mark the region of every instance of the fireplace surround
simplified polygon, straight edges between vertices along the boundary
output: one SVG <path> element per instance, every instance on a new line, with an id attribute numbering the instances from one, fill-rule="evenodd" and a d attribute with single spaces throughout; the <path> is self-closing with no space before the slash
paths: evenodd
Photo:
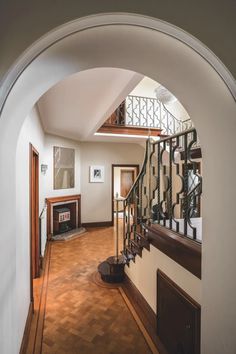
<path id="1" fill-rule="evenodd" d="M 75 229 L 81 227 L 81 194 L 77 195 L 65 196 L 58 197 L 46 198 L 47 210 L 47 237 L 49 241 L 56 232 L 60 233 L 59 228 L 58 221 L 56 217 L 56 210 L 63 208 L 68 209 L 70 214 L 70 220 L 68 220 L 68 230 L 70 227 L 70 230 Z"/>

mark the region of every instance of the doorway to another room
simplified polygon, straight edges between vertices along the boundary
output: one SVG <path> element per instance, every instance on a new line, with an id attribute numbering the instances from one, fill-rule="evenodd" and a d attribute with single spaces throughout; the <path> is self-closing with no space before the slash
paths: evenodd
<path id="1" fill-rule="evenodd" d="M 139 171 L 139 165 L 137 164 L 113 164 L 112 167 L 112 223 L 114 226 L 114 220 L 116 216 L 116 211 L 117 207 L 118 204 L 118 218 L 123 218 L 123 203 L 122 199 L 125 199 L 127 196 L 138 175 Z M 117 198 L 121 199 L 116 206 L 116 200 L 115 199 Z"/>

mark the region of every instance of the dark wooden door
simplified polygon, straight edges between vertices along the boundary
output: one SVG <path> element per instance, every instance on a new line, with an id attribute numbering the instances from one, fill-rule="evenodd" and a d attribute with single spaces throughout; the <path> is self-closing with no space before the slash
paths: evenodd
<path id="1" fill-rule="evenodd" d="M 30 259 L 31 267 L 31 284 L 33 279 L 39 277 L 40 273 L 40 260 L 39 237 L 39 155 L 36 149 L 30 144 L 30 216 L 31 214 L 30 223 L 30 227 L 31 233 L 30 237 L 31 253 Z"/>
<path id="2" fill-rule="evenodd" d="M 135 171 L 133 170 L 121 170 L 121 173 L 120 178 L 121 184 L 120 193 L 122 197 L 126 197 L 132 186 L 134 182 L 135 175 L 134 174 Z"/>
<path id="3" fill-rule="evenodd" d="M 192 299 L 163 273 L 159 270 L 157 273 L 157 297 L 158 295 L 157 304 L 157 333 L 159 338 L 169 354 L 200 354 L 200 306 Z"/>

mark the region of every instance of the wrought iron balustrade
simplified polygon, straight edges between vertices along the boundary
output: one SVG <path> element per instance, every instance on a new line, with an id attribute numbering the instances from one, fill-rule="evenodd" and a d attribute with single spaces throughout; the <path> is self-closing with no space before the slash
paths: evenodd
<path id="1" fill-rule="evenodd" d="M 162 135 L 170 136 L 182 131 L 189 129 L 193 127 L 192 121 L 190 119 L 183 121 L 177 118 L 167 109 L 165 105 L 161 103 L 158 99 L 145 97 L 128 95 L 125 101 L 125 108 L 122 113 L 123 113 L 122 122 L 127 126 L 136 126 L 150 128 L 157 128 L 162 130 Z"/>
<path id="2" fill-rule="evenodd" d="M 202 189 L 202 177 L 199 170 L 199 161 L 194 160 L 193 156 L 198 141 L 197 134 L 195 129 L 191 129 L 166 138 L 158 141 L 147 140 L 145 156 L 142 168 L 133 186 L 124 201 L 123 230 L 124 254 L 128 259 L 138 252 L 139 246 L 147 247 L 146 226 L 153 224 L 159 224 L 184 236 L 201 243 L 201 208 L 200 208 Z"/>
<path id="3" fill-rule="evenodd" d="M 145 97 L 128 95 L 125 101 L 123 101 L 111 116 L 107 120 L 99 130 L 102 132 L 107 132 L 111 129 L 127 129 L 127 132 L 135 129 L 135 133 L 142 131 L 143 134 L 149 132 L 150 135 L 170 136 L 194 127 L 191 119 L 183 120 L 177 119 L 158 99 Z"/>

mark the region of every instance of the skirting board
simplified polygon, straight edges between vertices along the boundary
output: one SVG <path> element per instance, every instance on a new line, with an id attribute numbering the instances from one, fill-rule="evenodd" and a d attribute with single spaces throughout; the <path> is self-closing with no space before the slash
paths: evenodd
<path id="1" fill-rule="evenodd" d="M 160 354 L 167 354 L 166 350 L 160 341 L 157 335 L 157 317 L 155 313 L 143 296 L 130 279 L 125 273 L 125 278 L 123 283 L 122 288 L 135 310 L 140 319 Z"/>
<path id="2" fill-rule="evenodd" d="M 29 309 L 28 308 L 28 313 L 25 326 L 24 332 L 21 344 L 20 353 L 20 354 L 24 354 L 26 353 L 29 337 L 31 325 L 33 314 L 33 304 L 34 303 L 30 302 Z"/>
<path id="3" fill-rule="evenodd" d="M 108 227 L 113 226 L 112 221 L 105 221 L 101 222 L 97 222 L 83 223 L 82 224 L 83 227 Z"/>
<path id="4" fill-rule="evenodd" d="M 42 335 L 41 337 L 37 335 L 38 327 L 40 312 L 40 307 L 42 295 L 43 282 L 49 257 L 50 247 L 48 241 L 45 248 L 44 257 L 42 257 L 41 268 L 41 274 L 39 280 L 39 290 L 40 298 L 36 303 L 30 302 L 28 314 L 26 321 L 25 328 L 21 344 L 20 354 L 24 354 L 28 353 L 35 354 L 39 353 L 41 351 L 35 351 L 36 346 L 35 344 L 37 337 L 40 337 L 39 341 L 42 341 Z"/>

